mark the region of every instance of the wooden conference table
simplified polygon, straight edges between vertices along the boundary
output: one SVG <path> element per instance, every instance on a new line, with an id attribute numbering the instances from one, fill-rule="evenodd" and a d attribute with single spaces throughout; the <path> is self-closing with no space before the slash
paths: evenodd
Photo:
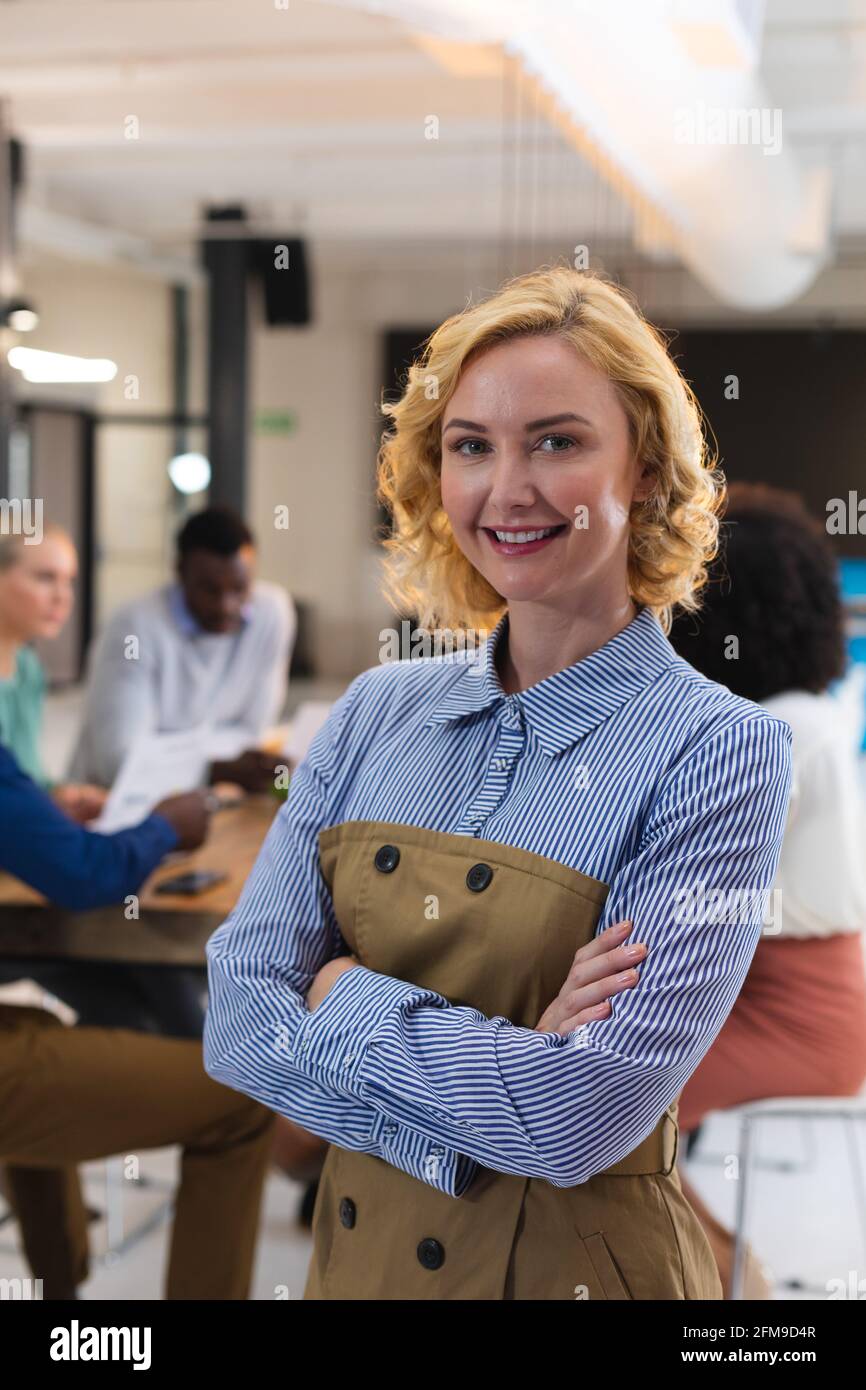
<path id="1" fill-rule="evenodd" d="M 179 967 L 205 967 L 205 943 L 233 908 L 269 827 L 281 803 L 271 795 L 244 798 L 238 805 L 219 810 L 212 818 L 207 842 L 196 852 L 170 855 L 143 885 L 139 895 L 139 919 L 127 920 L 123 904 L 74 913 L 48 903 L 43 897 L 9 875 L 0 873 L 0 959 L 56 960 Z M 197 869 L 218 871 L 228 875 L 226 881 L 195 897 L 155 893 L 160 880 Z"/>

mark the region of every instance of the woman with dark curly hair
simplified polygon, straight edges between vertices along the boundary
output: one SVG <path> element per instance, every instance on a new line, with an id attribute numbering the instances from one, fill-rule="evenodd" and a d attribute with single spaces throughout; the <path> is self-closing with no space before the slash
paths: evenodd
<path id="1" fill-rule="evenodd" d="M 846 663 L 843 618 L 836 563 L 823 528 L 809 516 L 798 495 L 763 485 L 731 484 L 718 557 L 710 568 L 701 613 L 675 619 L 670 640 L 682 656 L 706 675 L 786 721 L 793 733 L 793 786 L 785 835 L 766 925 L 741 992 L 721 1033 L 681 1093 L 679 1117 L 683 1133 L 694 1131 L 706 1113 L 773 1096 L 857 1094 L 866 1076 L 866 980 L 861 934 L 866 926 L 866 818 L 857 771 L 855 739 L 828 688 L 843 674 Z M 708 1233 L 727 1292 L 732 1270 L 733 1239 L 683 1178 L 683 1184 Z"/>

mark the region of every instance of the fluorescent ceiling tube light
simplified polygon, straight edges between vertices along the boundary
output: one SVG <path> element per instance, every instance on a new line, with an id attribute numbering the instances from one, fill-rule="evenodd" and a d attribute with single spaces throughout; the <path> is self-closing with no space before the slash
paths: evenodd
<path id="1" fill-rule="evenodd" d="M 84 358 L 19 346 L 9 349 L 7 359 L 10 365 L 21 372 L 25 380 L 34 383 L 58 383 L 107 382 L 113 380 L 117 373 L 117 364 L 108 359 Z"/>

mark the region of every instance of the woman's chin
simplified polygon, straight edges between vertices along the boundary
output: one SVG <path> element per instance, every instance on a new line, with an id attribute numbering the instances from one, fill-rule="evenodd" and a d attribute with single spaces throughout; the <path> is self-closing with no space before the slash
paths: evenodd
<path id="1" fill-rule="evenodd" d="M 548 566 L 537 562 L 530 556 L 514 558 L 510 560 L 503 558 L 495 566 L 488 563 L 483 566 L 479 563 L 479 556 L 467 556 L 478 571 L 495 591 L 500 594 L 505 602 L 525 602 L 549 600 L 553 591 L 561 584 L 563 573 L 561 566 Z"/>
<path id="2" fill-rule="evenodd" d="M 541 602 L 549 599 L 551 595 L 551 583 L 506 582 L 504 578 L 488 580 L 507 603 L 529 603 L 535 601 Z"/>

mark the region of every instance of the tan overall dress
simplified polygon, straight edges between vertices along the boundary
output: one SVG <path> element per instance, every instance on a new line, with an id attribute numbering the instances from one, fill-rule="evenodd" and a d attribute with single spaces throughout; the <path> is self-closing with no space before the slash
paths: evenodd
<path id="1" fill-rule="evenodd" d="M 722 1299 L 722 1290 L 713 1255 L 698 1220 L 683 1195 L 675 1165 L 677 1133 L 675 1102 L 652 1133 L 628 1157 L 580 1185 L 562 1189 L 543 1180 L 479 1168 L 464 1196 L 451 1198 L 376 1156 L 329 1146 L 313 1215 L 314 1246 L 305 1299 L 672 1299 Z M 319 833 L 320 862 L 344 939 L 365 967 L 439 992 L 449 1000 L 532 1029 L 562 987 L 577 949 L 592 939 L 609 886 L 543 856 L 477 838 L 385 822 L 347 821 Z"/>

